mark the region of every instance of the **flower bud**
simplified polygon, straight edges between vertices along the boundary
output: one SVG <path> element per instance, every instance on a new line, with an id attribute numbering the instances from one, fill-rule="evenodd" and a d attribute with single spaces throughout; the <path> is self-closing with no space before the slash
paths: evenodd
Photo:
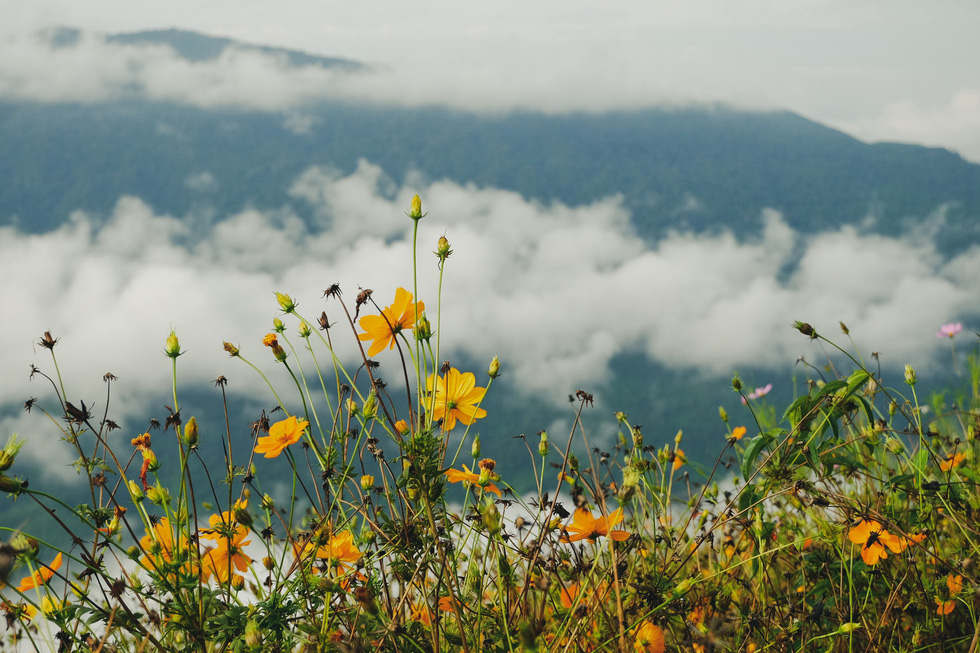
<path id="1" fill-rule="evenodd" d="M 281 319 L 277 317 L 273 321 L 274 331 L 280 334 L 284 332 L 285 328 L 284 324 Z"/>
<path id="2" fill-rule="evenodd" d="M 742 390 L 742 383 L 737 374 L 732 380 L 732 386 L 735 391 L 738 392 Z"/>
<path id="3" fill-rule="evenodd" d="M 471 454 L 474 459 L 479 457 L 481 452 L 481 448 L 480 437 L 478 433 L 474 438 L 471 447 Z"/>
<path id="4" fill-rule="evenodd" d="M 262 560 L 262 566 L 268 571 L 272 571 L 275 567 L 276 563 L 275 559 L 269 556 L 265 556 Z"/>
<path id="5" fill-rule="evenodd" d="M 634 449 L 641 449 L 643 445 L 643 438 L 641 430 L 639 426 L 637 426 L 632 429 L 632 440 Z"/>
<path id="6" fill-rule="evenodd" d="M 376 392 L 372 390 L 367 397 L 363 406 L 362 413 L 365 419 L 368 420 L 372 419 L 376 416 L 378 407 L 378 397 Z"/>
<path id="7" fill-rule="evenodd" d="M 499 359 L 497 355 L 495 355 L 492 360 L 488 369 L 487 373 L 490 378 L 494 379 L 500 376 L 500 364 Z"/>
<path id="8" fill-rule="evenodd" d="M 422 212 L 422 204 L 421 200 L 417 194 L 411 199 L 411 211 L 409 214 L 410 218 L 416 221 L 420 220 L 424 215 Z"/>
<path id="9" fill-rule="evenodd" d="M 569 468 L 573 471 L 578 471 L 579 467 L 579 462 L 577 457 L 574 453 L 570 453 L 568 457 L 568 464 Z"/>
<path id="10" fill-rule="evenodd" d="M 728 422 L 728 414 L 724 407 L 719 407 L 719 416 L 721 420 L 724 424 Z"/>
<path id="11" fill-rule="evenodd" d="M 287 314 L 294 312 L 297 305 L 289 295 L 284 293 L 276 292 L 277 301 L 282 311 Z"/>
<path id="12" fill-rule="evenodd" d="M 549 452 L 549 446 L 548 435 L 546 431 L 542 430 L 540 433 L 540 440 L 538 448 L 539 455 L 543 457 L 547 456 Z"/>
<path id="13" fill-rule="evenodd" d="M 677 434 L 675 436 L 675 445 L 679 446 L 682 440 L 683 435 L 683 431 L 682 430 L 678 430 Z"/>
<path id="14" fill-rule="evenodd" d="M 8 470 L 14 462 L 17 455 L 25 442 L 18 441 L 18 434 L 12 434 L 4 448 L 0 452 L 0 472 Z"/>
<path id="15" fill-rule="evenodd" d="M 251 650 L 261 650 L 263 641 L 261 628 L 256 620 L 250 619 L 246 624 L 244 634 L 244 641 L 246 646 Z"/>
<path id="16" fill-rule="evenodd" d="M 484 526 L 491 535 L 497 535 L 500 531 L 501 516 L 494 502 L 486 502 L 480 508 L 480 512 Z"/>
<path id="17" fill-rule="evenodd" d="M 613 414 L 616 420 L 621 423 L 627 423 L 628 417 L 626 413 L 622 411 L 617 411 Z"/>
<path id="18" fill-rule="evenodd" d="M 245 580 L 244 576 L 233 574 L 230 580 L 230 584 L 232 589 L 236 591 L 240 591 L 244 588 Z"/>
<path id="19" fill-rule="evenodd" d="M 797 329 L 801 333 L 812 338 L 817 337 L 814 328 L 810 324 L 803 322 L 797 321 L 793 323 L 793 327 Z"/>
<path id="20" fill-rule="evenodd" d="M 358 407 L 355 401 L 351 398 L 347 398 L 345 402 L 345 406 L 348 412 L 352 416 L 358 415 Z"/>
<path id="21" fill-rule="evenodd" d="M 284 362 L 288 358 L 288 354 L 276 340 L 271 346 L 272 352 L 277 361 Z"/>
<path id="22" fill-rule="evenodd" d="M 906 364 L 904 374 L 905 382 L 910 386 L 915 386 L 917 379 L 916 373 L 914 369 L 910 364 Z"/>
<path id="23" fill-rule="evenodd" d="M 434 253 L 441 262 L 443 262 L 453 253 L 449 242 L 444 235 L 438 239 L 437 249 Z"/>
<path id="24" fill-rule="evenodd" d="M 360 477 L 360 486 L 363 491 L 368 492 L 372 490 L 374 486 L 375 476 L 366 474 Z"/>
<path id="25" fill-rule="evenodd" d="M 232 512 L 235 522 L 243 526 L 249 527 L 253 524 L 253 519 L 251 514 L 243 502 L 236 502 Z"/>
<path id="26" fill-rule="evenodd" d="M 420 341 L 427 341 L 431 338 L 433 334 L 430 322 L 424 313 L 419 318 L 414 329 L 415 338 Z"/>
<path id="27" fill-rule="evenodd" d="M 312 327 L 306 322 L 304 321 L 300 323 L 299 332 L 300 337 L 305 339 L 310 337 L 312 333 Z"/>
<path id="28" fill-rule="evenodd" d="M 845 335 L 849 335 L 849 330 L 848 328 L 843 321 L 840 321 L 840 326 L 843 334 Z"/>
<path id="29" fill-rule="evenodd" d="M 24 483 L 18 479 L 0 474 L 0 491 L 9 493 L 17 497 L 22 492 Z"/>
<path id="30" fill-rule="evenodd" d="M 173 330 L 172 330 L 166 341 L 165 351 L 165 355 L 173 359 L 175 359 L 184 352 L 181 352 L 178 338 Z"/>
<path id="31" fill-rule="evenodd" d="M 197 446 L 199 439 L 199 435 L 198 424 L 195 417 L 192 416 L 184 427 L 184 441 L 187 446 L 193 449 Z"/>
<path id="32" fill-rule="evenodd" d="M 264 494 L 262 499 L 261 506 L 263 510 L 270 511 L 274 510 L 275 502 L 273 498 L 268 494 Z"/>
<path id="33" fill-rule="evenodd" d="M 888 437 L 886 440 L 886 448 L 891 452 L 895 454 L 901 454 L 904 450 L 904 443 L 900 439 L 892 437 Z"/>
<path id="34" fill-rule="evenodd" d="M 226 352 L 228 352 L 231 357 L 239 356 L 240 351 L 238 347 L 229 342 L 223 342 L 223 347 Z"/>
<path id="35" fill-rule="evenodd" d="M 132 498 L 134 502 L 139 503 L 145 498 L 145 494 L 142 489 L 139 485 L 135 480 L 129 480 L 127 484 L 128 489 Z"/>
<path id="36" fill-rule="evenodd" d="M 164 489 L 158 486 L 151 486 L 146 491 L 146 497 L 153 503 L 160 506 L 169 501 L 169 493 Z"/>

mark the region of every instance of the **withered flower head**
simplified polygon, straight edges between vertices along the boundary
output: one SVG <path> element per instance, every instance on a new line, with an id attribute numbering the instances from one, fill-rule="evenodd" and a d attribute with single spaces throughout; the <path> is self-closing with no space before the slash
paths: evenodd
<path id="1" fill-rule="evenodd" d="M 322 297 L 328 297 L 336 295 L 339 296 L 341 292 L 339 284 L 335 283 L 329 286 L 324 292 Z"/>
<path id="2" fill-rule="evenodd" d="M 793 327 L 800 331 L 804 335 L 811 337 L 815 337 L 815 331 L 813 327 L 809 324 L 804 322 L 797 321 L 793 323 Z"/>
<path id="3" fill-rule="evenodd" d="M 330 326 L 327 316 L 324 310 L 318 320 L 321 330 L 329 330 Z"/>
<path id="4" fill-rule="evenodd" d="M 39 344 L 43 347 L 52 350 L 57 343 L 59 339 L 52 337 L 50 331 L 45 331 L 44 336 L 39 340 Z"/>
<path id="5" fill-rule="evenodd" d="M 223 343 L 223 347 L 225 351 L 229 353 L 231 357 L 239 356 L 240 351 L 238 347 L 227 341 Z"/>

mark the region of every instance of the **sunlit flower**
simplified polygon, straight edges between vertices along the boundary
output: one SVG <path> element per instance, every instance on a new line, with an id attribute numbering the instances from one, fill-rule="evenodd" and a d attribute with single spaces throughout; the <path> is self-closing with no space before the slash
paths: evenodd
<path id="1" fill-rule="evenodd" d="M 278 338 L 276 333 L 270 333 L 263 337 L 263 345 L 268 347 L 272 347 L 278 343 Z"/>
<path id="2" fill-rule="evenodd" d="M 361 341 L 373 340 L 367 355 L 372 357 L 386 348 L 395 348 L 395 338 L 403 329 L 412 329 L 417 316 L 421 316 L 424 310 L 424 302 L 412 303 L 413 295 L 403 288 L 397 288 L 394 303 L 382 310 L 382 315 L 369 315 L 362 317 L 359 321 L 360 327 L 366 332 L 357 336 Z"/>
<path id="3" fill-rule="evenodd" d="M 336 565 L 339 573 L 344 573 L 349 565 L 352 565 L 358 561 L 362 554 L 353 542 L 353 534 L 349 531 L 344 531 L 339 534 L 332 537 L 327 544 L 319 547 L 316 552 L 316 557 L 322 559 L 326 559 L 331 566 Z"/>
<path id="4" fill-rule="evenodd" d="M 939 461 L 939 467 L 944 472 L 948 472 L 957 467 L 965 460 L 966 456 L 964 453 L 960 452 L 961 453 L 950 454 L 943 460 Z"/>
<path id="5" fill-rule="evenodd" d="M 733 429 L 729 438 L 730 440 L 735 441 L 740 440 L 747 432 L 747 427 L 743 426 L 738 426 Z"/>
<path id="6" fill-rule="evenodd" d="M 182 535 L 175 543 L 173 529 L 167 518 L 163 516 L 140 541 L 140 547 L 145 554 L 140 563 L 146 570 L 158 570 L 161 566 L 174 562 L 174 558 L 186 554 L 189 548 L 187 536 Z M 194 565 L 189 560 L 179 568 L 181 573 L 187 574 L 196 573 Z M 174 580 L 173 576 L 169 577 Z"/>
<path id="7" fill-rule="evenodd" d="M 616 541 L 622 541 L 628 539 L 630 535 L 627 531 L 611 529 L 623 520 L 623 511 L 621 507 L 607 516 L 593 517 L 590 511 L 580 507 L 574 514 L 572 523 L 563 528 L 567 534 L 562 536 L 561 541 L 566 542 L 572 542 L 586 539 L 593 544 L 599 536 L 607 536 Z"/>
<path id="8" fill-rule="evenodd" d="M 641 653 L 663 653 L 666 649 L 664 634 L 661 628 L 648 621 L 644 621 L 635 631 L 634 636 L 634 646 L 635 650 Z"/>
<path id="9" fill-rule="evenodd" d="M 21 580 L 17 589 L 22 592 L 39 587 L 48 583 L 62 564 L 62 553 L 59 552 L 50 566 L 42 565 L 29 576 Z"/>
<path id="10" fill-rule="evenodd" d="M 943 338 L 947 337 L 952 339 L 957 334 L 962 331 L 962 323 L 949 323 L 941 326 L 939 331 L 937 332 L 936 337 Z"/>
<path id="11" fill-rule="evenodd" d="M 886 547 L 896 554 L 902 552 L 913 541 L 906 538 L 893 535 L 883 528 L 881 524 L 875 521 L 863 519 L 849 531 L 848 538 L 852 543 L 861 544 L 861 555 L 864 562 L 870 566 L 876 565 L 879 560 L 887 558 Z"/>
<path id="12" fill-rule="evenodd" d="M 442 419 L 442 430 L 451 431 L 456 425 L 457 420 L 469 426 L 475 420 L 486 416 L 486 411 L 478 406 L 485 394 L 486 388 L 475 386 L 475 376 L 471 373 L 460 373 L 456 368 L 451 368 L 444 377 L 430 375 L 427 380 L 427 390 L 432 396 L 431 413 L 434 420 Z"/>
<path id="13" fill-rule="evenodd" d="M 953 575 L 951 574 L 947 576 L 946 582 L 950 595 L 957 595 L 962 589 L 963 583 L 963 579 L 962 575 Z"/>
<path id="14" fill-rule="evenodd" d="M 265 458 L 274 458 L 279 456 L 286 447 L 299 441 L 309 424 L 308 420 L 299 421 L 294 415 L 272 425 L 269 430 L 269 435 L 258 438 L 255 447 L 255 452 L 264 454 Z"/>
<path id="15" fill-rule="evenodd" d="M 683 450 L 679 448 L 677 448 L 674 453 L 674 458 L 672 468 L 675 472 L 688 461 Z"/>
<path id="16" fill-rule="evenodd" d="M 935 601 L 937 605 L 936 613 L 943 616 L 951 613 L 955 607 L 956 603 L 954 600 L 942 600 L 937 598 Z"/>
<path id="17" fill-rule="evenodd" d="M 464 463 L 462 466 L 464 471 L 460 471 L 455 469 L 448 469 L 445 474 L 451 483 L 464 482 L 476 487 L 480 487 L 480 475 L 471 471 Z M 486 491 L 494 493 L 499 497 L 503 495 L 497 486 L 492 483 L 488 483 L 485 487 Z"/>
<path id="18" fill-rule="evenodd" d="M 218 546 L 208 550 L 202 557 L 202 570 L 205 576 L 213 575 L 222 583 L 226 583 L 231 577 L 233 568 L 243 572 L 247 570 L 252 560 L 242 549 L 251 542 L 245 539 L 249 533 L 247 526 L 239 525 L 232 528 L 227 527 L 223 528 L 221 534 L 210 539 L 218 539 Z"/>

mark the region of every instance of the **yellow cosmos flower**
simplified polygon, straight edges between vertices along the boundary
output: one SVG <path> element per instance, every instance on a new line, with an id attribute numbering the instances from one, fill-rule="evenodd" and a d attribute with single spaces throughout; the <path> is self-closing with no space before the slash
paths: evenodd
<path id="1" fill-rule="evenodd" d="M 479 474 L 473 472 L 463 463 L 463 471 L 452 469 L 447 470 L 445 474 L 451 483 L 464 482 L 476 487 L 480 487 L 479 483 L 480 479 Z M 486 491 L 494 493 L 499 497 L 503 496 L 497 486 L 491 483 L 485 486 Z"/>
<path id="2" fill-rule="evenodd" d="M 599 536 L 607 536 L 616 541 L 622 541 L 628 539 L 630 535 L 628 532 L 620 530 L 612 530 L 623 518 L 623 511 L 621 507 L 607 516 L 593 517 L 590 511 L 580 507 L 574 514 L 572 523 L 564 528 L 566 534 L 561 537 L 561 542 L 572 542 L 586 539 L 593 544 Z"/>
<path id="3" fill-rule="evenodd" d="M 962 464 L 966 457 L 964 453 L 956 453 L 948 456 L 939 462 L 940 469 L 944 472 L 948 472 Z"/>
<path id="4" fill-rule="evenodd" d="M 677 471 L 681 467 L 687 462 L 687 458 L 683 450 L 679 448 L 677 448 L 674 453 L 674 458 L 672 467 L 673 471 Z"/>
<path id="5" fill-rule="evenodd" d="M 744 437 L 747 432 L 747 427 L 743 426 L 738 426 L 733 429 L 730 436 L 730 440 L 735 441 L 739 440 Z"/>
<path id="6" fill-rule="evenodd" d="M 475 420 L 486 416 L 486 411 L 478 406 L 485 394 L 487 388 L 475 386 L 475 376 L 471 373 L 460 373 L 456 368 L 451 368 L 444 377 L 430 375 L 427 380 L 427 389 L 432 398 L 431 413 L 434 420 L 442 419 L 442 431 L 451 431 L 456 425 L 457 420 L 469 426 Z"/>
<path id="7" fill-rule="evenodd" d="M 19 591 L 24 592 L 47 584 L 61 566 L 63 561 L 61 552 L 59 552 L 50 566 L 42 565 L 29 576 L 23 579 L 18 586 Z"/>
<path id="8" fill-rule="evenodd" d="M 244 553 L 243 548 L 251 542 L 245 539 L 249 533 L 249 528 L 239 525 L 227 534 L 218 537 L 219 545 L 213 549 L 208 550 L 202 557 L 202 570 L 206 578 L 212 574 L 222 583 L 227 583 L 231 577 L 233 568 L 243 572 L 247 570 L 252 561 L 250 557 Z"/>
<path id="9" fill-rule="evenodd" d="M 379 316 L 373 315 L 363 316 L 358 323 L 365 332 L 357 337 L 362 341 L 373 340 L 367 354 L 372 357 L 386 348 L 393 349 L 395 345 L 395 338 L 403 329 L 412 329 L 417 316 L 421 316 L 424 310 L 424 302 L 412 303 L 413 295 L 403 288 L 397 288 L 394 303 L 385 308 Z"/>
<path id="10" fill-rule="evenodd" d="M 295 415 L 271 425 L 269 435 L 258 438 L 255 447 L 255 453 L 261 453 L 267 458 L 274 458 L 279 456 L 286 447 L 299 441 L 309 424 L 308 420 L 298 421 Z"/>
<path id="11" fill-rule="evenodd" d="M 640 653 L 664 653 L 666 649 L 664 634 L 661 628 L 645 620 L 634 632 L 634 649 Z"/>
<path id="12" fill-rule="evenodd" d="M 158 570 L 163 566 L 173 562 L 175 556 L 179 557 L 189 550 L 189 545 L 187 537 L 182 535 L 175 543 L 173 529 L 167 518 L 163 517 L 157 522 L 145 536 L 140 539 L 140 547 L 145 554 L 139 563 L 147 570 Z M 197 573 L 196 567 L 190 559 L 180 567 L 180 573 L 189 575 Z M 169 576 L 171 581 L 177 580 L 173 574 Z"/>

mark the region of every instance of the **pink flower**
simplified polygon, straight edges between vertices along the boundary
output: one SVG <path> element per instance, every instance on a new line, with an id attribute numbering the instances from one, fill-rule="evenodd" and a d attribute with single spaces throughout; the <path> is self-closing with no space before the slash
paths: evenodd
<path id="1" fill-rule="evenodd" d="M 765 386 L 757 388 L 752 392 L 748 394 L 747 399 L 752 400 L 757 399 L 768 394 L 772 389 L 772 384 L 770 383 Z M 743 405 L 747 403 L 746 398 L 743 396 L 742 401 Z"/>
<path id="2" fill-rule="evenodd" d="M 962 330 L 962 323 L 949 323 L 941 326 L 939 332 L 935 335 L 940 338 L 947 337 L 951 339 Z"/>

